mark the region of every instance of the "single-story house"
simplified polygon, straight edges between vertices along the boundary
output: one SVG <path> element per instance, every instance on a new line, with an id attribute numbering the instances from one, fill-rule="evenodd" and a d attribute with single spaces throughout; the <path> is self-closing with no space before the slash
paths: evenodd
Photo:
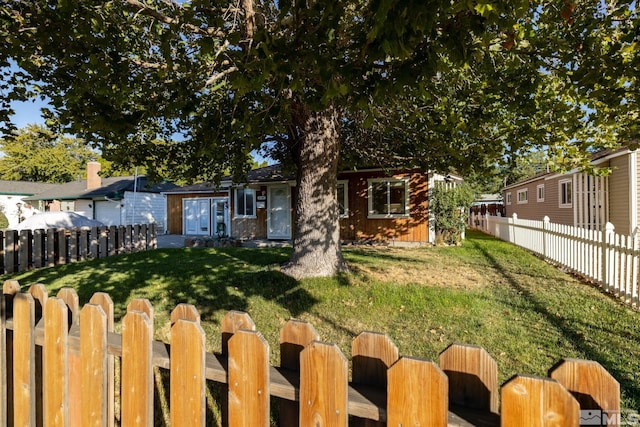
<path id="1" fill-rule="evenodd" d="M 99 174 L 101 166 L 98 162 L 89 162 L 87 166 L 87 179 L 61 184 L 24 199 L 43 211 L 66 211 L 75 212 L 89 218 L 97 220 L 109 226 L 113 225 L 148 224 L 155 223 L 159 230 L 164 230 L 166 222 L 166 201 L 161 193 L 178 187 L 169 183 L 150 183 L 145 175 L 102 178 Z"/>
<path id="2" fill-rule="evenodd" d="M 41 183 L 26 181 L 14 181 L 0 180 L 0 210 L 7 218 L 10 228 L 17 226 L 21 221 L 39 212 L 32 204 L 24 199 L 35 194 L 45 191 L 56 186 L 56 184 Z"/>
<path id="3" fill-rule="evenodd" d="M 565 173 L 543 173 L 504 187 L 503 197 L 507 217 L 517 213 L 518 218 L 540 220 L 548 215 L 550 222 L 599 230 L 608 222 L 613 224 L 617 233 L 629 235 L 638 227 L 639 221 L 639 160 L 637 152 L 625 148 L 600 152 L 592 156 L 592 164 L 599 167 L 609 167 L 613 171 L 607 176 L 591 176 L 576 170 Z"/>
<path id="4" fill-rule="evenodd" d="M 229 179 L 223 179 L 219 186 L 203 183 L 166 191 L 168 220 L 167 229 L 168 234 L 227 236 L 234 238 L 251 240 L 256 239 L 289 240 L 293 233 L 295 199 L 297 194 L 293 174 L 284 173 L 280 165 L 273 165 L 250 171 L 246 183 L 234 183 Z M 436 239 L 429 220 L 429 189 L 434 187 L 436 181 L 461 181 L 461 177 L 445 176 L 416 169 L 398 170 L 390 174 L 381 169 L 356 170 L 339 173 L 336 194 L 339 202 L 341 238 L 345 241 L 375 240 L 402 243 L 433 243 Z"/>

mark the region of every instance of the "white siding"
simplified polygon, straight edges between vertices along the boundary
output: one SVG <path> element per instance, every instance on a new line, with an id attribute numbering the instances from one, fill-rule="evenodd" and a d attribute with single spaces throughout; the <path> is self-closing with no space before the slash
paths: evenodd
<path id="1" fill-rule="evenodd" d="M 90 219 L 94 219 L 93 208 L 93 201 L 89 200 L 84 200 L 80 199 L 75 201 L 75 212 Z"/>
<path id="2" fill-rule="evenodd" d="M 122 212 L 121 204 L 119 203 L 108 201 L 95 201 L 95 219 L 101 222 L 107 226 L 115 225 L 116 226 L 123 225 L 121 216 Z"/>
<path id="3" fill-rule="evenodd" d="M 126 192 L 122 201 L 123 205 L 122 220 L 122 225 L 137 224 L 147 224 L 156 223 L 158 231 L 164 231 L 166 220 L 166 201 L 164 196 L 156 193 L 138 192 Z"/>

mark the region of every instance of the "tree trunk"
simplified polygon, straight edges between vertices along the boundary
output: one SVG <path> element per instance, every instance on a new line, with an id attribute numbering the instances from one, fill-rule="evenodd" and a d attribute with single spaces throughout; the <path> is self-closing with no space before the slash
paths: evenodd
<path id="1" fill-rule="evenodd" d="M 289 261 L 281 267 L 284 273 L 298 279 L 308 277 L 325 277 L 349 270 L 341 253 L 338 205 L 336 194 L 339 151 L 339 115 L 334 107 L 329 107 L 318 112 L 300 112 L 294 119 L 299 121 L 297 128 L 300 130 L 294 156 L 297 168 L 297 198 L 295 212 L 295 226 L 293 238 L 293 252 Z"/>

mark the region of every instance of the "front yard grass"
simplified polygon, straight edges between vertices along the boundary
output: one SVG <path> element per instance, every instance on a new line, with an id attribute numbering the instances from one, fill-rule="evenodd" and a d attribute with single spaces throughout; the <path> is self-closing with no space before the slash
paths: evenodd
<path id="1" fill-rule="evenodd" d="M 480 233 L 470 231 L 462 247 L 429 247 L 405 249 L 386 247 L 345 247 L 344 253 L 354 272 L 330 279 L 311 279 L 298 282 L 280 273 L 277 266 L 288 258 L 289 250 L 285 248 L 258 249 L 234 248 L 162 249 L 34 271 L 12 276 L 24 287 L 34 283 L 44 283 L 52 296 L 64 286 L 76 288 L 82 305 L 97 291 L 108 292 L 114 301 L 116 322 L 122 318 L 128 302 L 133 298 L 148 298 L 155 308 L 156 339 L 167 340 L 169 333 L 169 313 L 179 302 L 193 303 L 200 312 L 210 351 L 220 352 L 219 321 L 228 310 L 247 311 L 271 346 L 272 363 L 278 364 L 278 332 L 289 318 L 298 318 L 312 323 L 324 341 L 333 342 L 349 357 L 351 341 L 358 333 L 367 330 L 386 333 L 398 346 L 401 354 L 437 360 L 438 354 L 454 341 L 483 346 L 497 361 L 501 383 L 517 373 L 546 376 L 548 369 L 562 357 L 581 358 L 598 361 L 621 383 L 623 406 L 629 409 L 640 409 L 640 313 L 623 305 L 599 290 L 564 273 L 523 250 Z"/>

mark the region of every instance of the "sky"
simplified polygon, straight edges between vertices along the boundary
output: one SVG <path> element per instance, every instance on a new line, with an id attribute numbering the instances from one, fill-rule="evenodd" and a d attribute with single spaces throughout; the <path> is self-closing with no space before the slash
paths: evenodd
<path id="1" fill-rule="evenodd" d="M 11 118 L 12 121 L 17 128 L 21 128 L 29 124 L 44 124 L 44 120 L 41 114 L 40 108 L 47 107 L 47 102 L 38 99 L 34 101 L 22 102 L 13 102 L 12 105 L 16 113 Z"/>

